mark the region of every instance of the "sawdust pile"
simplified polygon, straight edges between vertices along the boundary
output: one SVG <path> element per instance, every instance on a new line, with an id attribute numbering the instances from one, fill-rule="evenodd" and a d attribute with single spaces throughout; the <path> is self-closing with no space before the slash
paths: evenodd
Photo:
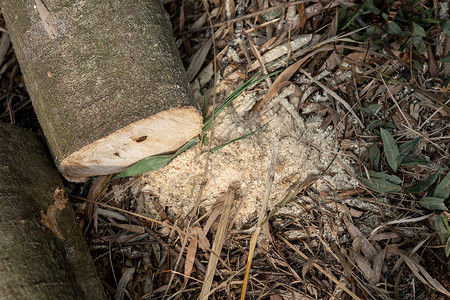
<path id="1" fill-rule="evenodd" d="M 269 200 L 269 208 L 282 200 L 290 186 L 296 181 L 305 179 L 308 174 L 320 174 L 331 162 L 337 149 L 335 140 L 337 133 L 331 128 L 324 131 L 320 129 L 322 118 L 313 118 L 306 121 L 300 117 L 294 108 L 298 103 L 294 88 L 290 86 L 282 91 L 273 101 L 278 104 L 261 116 L 248 111 L 255 101 L 256 92 L 247 93 L 236 99 L 233 104 L 223 111 L 215 121 L 213 146 L 223 144 L 259 128 L 269 121 L 267 126 L 253 135 L 228 145 L 216 152 L 211 153 L 207 180 L 202 197 L 201 207 L 207 210 L 223 199 L 225 193 L 231 184 L 238 186 L 235 208 L 240 208 L 236 224 L 240 227 L 256 216 L 261 206 L 267 180 L 269 166 L 274 147 L 279 150 L 274 181 Z M 159 196 L 160 203 L 174 217 L 183 217 L 194 207 L 205 166 L 207 153 L 197 145 L 178 157 L 165 167 L 159 170 L 145 175 L 139 190 L 143 194 L 153 194 Z M 338 155 L 339 164 L 336 160 L 327 172 L 313 187 L 321 191 L 346 188 L 356 186 L 356 182 L 340 165 L 346 165 L 347 171 L 351 169 L 345 158 Z M 148 202 L 155 200 L 149 197 Z M 289 211 L 288 207 L 284 212 Z"/>

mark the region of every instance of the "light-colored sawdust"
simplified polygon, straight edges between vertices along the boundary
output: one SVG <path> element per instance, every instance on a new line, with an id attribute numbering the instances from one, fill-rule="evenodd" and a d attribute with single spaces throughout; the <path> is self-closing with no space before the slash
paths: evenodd
<path id="1" fill-rule="evenodd" d="M 298 179 L 303 180 L 309 174 L 320 174 L 331 162 L 337 149 L 335 139 L 337 133 L 330 128 L 324 131 L 320 129 L 322 118 L 313 118 L 306 121 L 299 116 L 295 117 L 286 109 L 286 103 L 295 107 L 300 99 L 293 96 L 295 90 L 291 86 L 284 89 L 273 101 L 284 102 L 285 105 L 276 105 L 261 117 L 248 110 L 255 101 L 256 92 L 249 92 L 236 99 L 233 104 L 224 110 L 215 121 L 213 146 L 220 145 L 259 128 L 270 120 L 268 126 L 247 138 L 233 143 L 210 155 L 208 179 L 203 192 L 201 207 L 207 210 L 223 199 L 224 194 L 232 183 L 239 185 L 235 207 L 244 199 L 236 224 L 240 227 L 256 216 L 261 204 L 264 194 L 270 160 L 274 146 L 279 149 L 276 171 L 269 202 L 269 209 L 281 201 L 290 186 Z M 159 170 L 145 175 L 140 188 L 159 196 L 160 203 L 177 217 L 185 216 L 195 206 L 207 154 L 197 145 L 178 157 L 165 167 Z M 313 187 L 319 190 L 341 189 L 356 186 L 356 182 L 338 163 L 333 163 L 330 169 Z M 345 158 L 339 156 L 339 160 L 351 170 Z M 289 208 L 284 208 L 283 213 L 289 212 Z M 298 212 L 298 209 L 293 209 L 292 213 Z"/>

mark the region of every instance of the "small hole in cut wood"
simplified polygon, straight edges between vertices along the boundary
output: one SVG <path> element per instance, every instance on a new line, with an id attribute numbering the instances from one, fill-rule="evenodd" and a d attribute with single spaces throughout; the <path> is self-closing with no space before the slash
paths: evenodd
<path id="1" fill-rule="evenodd" d="M 147 138 L 147 136 L 142 136 L 137 139 L 135 141 L 138 143 L 145 141 Z"/>

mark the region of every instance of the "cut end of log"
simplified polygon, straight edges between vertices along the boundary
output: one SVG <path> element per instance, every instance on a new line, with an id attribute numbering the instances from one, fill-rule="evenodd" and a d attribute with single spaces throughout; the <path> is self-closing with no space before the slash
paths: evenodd
<path id="1" fill-rule="evenodd" d="M 163 111 L 143 120 L 133 123 L 102 138 L 82 148 L 63 159 L 58 168 L 61 173 L 68 181 L 77 182 L 85 182 L 90 176 L 106 175 L 121 172 L 127 167 L 146 157 L 159 154 L 175 151 L 200 132 L 202 125 L 202 120 L 198 110 L 193 107 L 182 107 Z"/>

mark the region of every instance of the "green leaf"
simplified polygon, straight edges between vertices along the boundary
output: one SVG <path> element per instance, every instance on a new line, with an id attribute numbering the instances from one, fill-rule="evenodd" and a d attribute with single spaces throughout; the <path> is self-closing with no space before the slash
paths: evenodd
<path id="1" fill-rule="evenodd" d="M 401 164 L 401 166 L 410 166 L 415 165 L 428 164 L 429 162 L 425 157 L 421 156 L 414 155 L 412 154 L 408 154 L 403 160 Z"/>
<path id="2" fill-rule="evenodd" d="M 445 199 L 434 197 L 423 197 L 419 202 L 420 205 L 425 208 L 431 210 L 439 210 L 448 211 L 448 210 L 444 202 Z"/>
<path id="3" fill-rule="evenodd" d="M 170 155 L 161 155 L 151 156 L 143 159 L 139 161 L 123 171 L 113 178 L 114 179 L 137 175 L 157 170 L 166 165 L 176 157 L 196 144 L 200 141 L 197 136 L 189 141 L 183 146 L 174 154 Z"/>
<path id="4" fill-rule="evenodd" d="M 113 178 L 116 179 L 136 175 L 153 171 L 157 170 L 166 165 L 175 157 L 172 155 L 160 155 L 158 156 L 151 156 L 143 159 L 139 161 L 130 167 L 120 173 Z"/>
<path id="5" fill-rule="evenodd" d="M 390 22 L 388 23 L 387 24 L 388 28 L 388 32 L 392 34 L 396 34 L 401 36 L 403 35 L 403 31 L 402 30 L 399 26 L 399 25 L 394 22 Z"/>
<path id="6" fill-rule="evenodd" d="M 376 172 L 372 170 L 369 170 L 368 172 L 371 178 L 375 178 L 384 179 L 388 180 L 390 183 L 397 184 L 402 184 L 403 182 L 400 178 L 394 175 L 392 175 L 380 172 Z"/>
<path id="7" fill-rule="evenodd" d="M 427 24 L 439 24 L 441 23 L 437 20 L 432 18 L 427 18 L 423 19 L 423 22 Z"/>
<path id="8" fill-rule="evenodd" d="M 440 59 L 440 62 L 450 62 L 450 51 L 446 56 Z"/>
<path id="9" fill-rule="evenodd" d="M 228 142 L 213 148 L 209 151 L 212 153 L 215 152 L 232 143 L 238 141 L 254 134 L 258 131 L 266 127 L 270 121 L 269 121 L 262 126 L 253 131 L 243 135 L 242 136 L 232 140 Z"/>
<path id="10" fill-rule="evenodd" d="M 345 29 L 347 27 L 352 24 L 355 19 L 364 12 L 365 8 L 373 1 L 369 0 L 370 1 L 364 1 L 362 4 L 356 5 L 351 9 L 357 9 L 357 11 L 352 13 L 350 18 L 344 23 L 341 29 Z"/>
<path id="11" fill-rule="evenodd" d="M 391 118 L 388 122 L 388 123 L 384 129 L 385 129 L 389 132 L 391 132 L 395 130 L 396 129 L 395 125 L 392 120 Z"/>
<path id="12" fill-rule="evenodd" d="M 447 239 L 449 238 L 450 234 L 450 229 L 448 221 L 446 216 L 442 213 L 440 215 L 435 218 L 435 223 L 436 231 L 438 234 L 442 243 L 444 244 Z"/>
<path id="13" fill-rule="evenodd" d="M 418 53 L 416 54 L 421 54 L 423 50 L 423 49 L 420 48 L 420 47 L 423 42 L 423 38 L 421 37 L 414 37 L 412 40 L 412 44 L 417 51 L 418 49 Z"/>
<path id="14" fill-rule="evenodd" d="M 373 143 L 370 148 L 369 151 L 370 166 L 372 170 L 378 171 L 379 170 L 380 160 L 380 151 L 376 144 L 377 143 Z"/>
<path id="15" fill-rule="evenodd" d="M 406 142 L 399 146 L 399 156 L 398 163 L 400 166 L 402 162 L 411 151 L 417 146 L 419 142 L 423 137 L 419 137 L 415 139 L 407 142 Z"/>
<path id="16" fill-rule="evenodd" d="M 447 173 L 447 174 L 441 182 L 437 185 L 433 195 L 435 197 L 446 199 L 449 197 L 450 193 L 450 172 Z"/>
<path id="17" fill-rule="evenodd" d="M 244 91 L 249 87 L 267 78 L 277 74 L 283 71 L 284 70 L 279 70 L 263 76 L 262 77 L 260 72 L 254 76 L 242 85 L 226 98 L 224 102 L 215 110 L 214 114 L 207 119 L 204 123 L 204 127 L 203 127 L 202 131 L 205 132 L 209 129 L 212 123 L 213 117 L 216 118 L 225 108 L 227 106 L 235 99 Z"/>
<path id="18" fill-rule="evenodd" d="M 418 24 L 415 22 L 413 22 L 413 32 L 412 32 L 414 36 L 419 37 L 426 37 L 427 35 L 423 27 Z"/>
<path id="19" fill-rule="evenodd" d="M 422 69 L 422 65 L 418 60 L 414 59 L 413 58 L 413 62 L 412 60 L 414 66 L 417 70 L 421 70 Z"/>
<path id="20" fill-rule="evenodd" d="M 369 125 L 367 125 L 366 130 L 366 131 L 371 132 L 373 132 L 374 129 L 378 127 L 381 127 L 383 125 L 383 121 L 382 121 L 378 119 L 376 120 L 375 120 L 369 123 Z"/>
<path id="21" fill-rule="evenodd" d="M 366 113 L 370 115 L 376 116 L 376 115 L 380 110 L 383 107 L 379 104 L 372 104 L 366 107 L 360 106 L 358 106 L 358 108 L 359 110 Z"/>
<path id="22" fill-rule="evenodd" d="M 450 36 L 450 20 L 446 20 L 441 23 L 441 25 L 442 31 L 448 36 Z"/>
<path id="23" fill-rule="evenodd" d="M 189 141 L 178 150 L 177 149 L 176 153 L 172 155 L 175 157 L 179 155 L 192 147 L 197 144 L 200 140 L 198 136 L 196 136 Z"/>
<path id="24" fill-rule="evenodd" d="M 372 178 L 359 178 L 360 181 L 369 188 L 376 192 L 385 193 L 398 192 L 402 190 L 402 187 L 398 185 L 391 183 L 388 181 L 384 179 Z"/>
<path id="25" fill-rule="evenodd" d="M 201 144 L 202 148 L 204 146 L 208 146 L 209 144 L 209 138 L 207 134 L 203 132 L 202 131 L 201 138 Z"/>
<path id="26" fill-rule="evenodd" d="M 399 150 L 395 142 L 395 141 L 391 135 L 388 131 L 382 128 L 381 127 L 380 132 L 383 143 L 384 152 L 388 163 L 391 168 L 396 172 L 398 168 L 399 164 L 398 165 Z"/>
<path id="27" fill-rule="evenodd" d="M 420 193 L 425 191 L 435 182 L 438 177 L 441 170 L 440 167 L 437 171 L 424 181 L 409 187 L 409 188 L 406 189 L 407 192 L 414 194 Z"/>

